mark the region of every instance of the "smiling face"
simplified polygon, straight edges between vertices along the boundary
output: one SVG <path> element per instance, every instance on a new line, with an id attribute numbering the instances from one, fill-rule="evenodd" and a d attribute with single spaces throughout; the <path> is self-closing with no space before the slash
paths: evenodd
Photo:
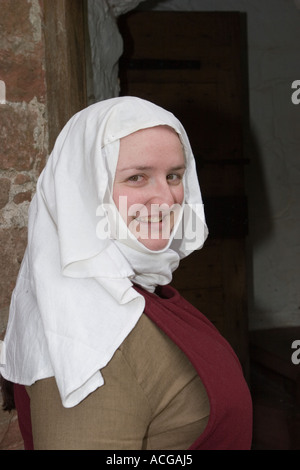
<path id="1" fill-rule="evenodd" d="M 125 137 L 120 140 L 120 150 L 113 188 L 113 199 L 121 216 L 129 229 L 145 247 L 151 250 L 157 251 L 164 248 L 167 244 L 179 210 L 184 198 L 183 177 L 185 169 L 185 162 L 183 148 L 178 136 L 174 130 L 166 126 L 159 126 L 138 131 Z"/>

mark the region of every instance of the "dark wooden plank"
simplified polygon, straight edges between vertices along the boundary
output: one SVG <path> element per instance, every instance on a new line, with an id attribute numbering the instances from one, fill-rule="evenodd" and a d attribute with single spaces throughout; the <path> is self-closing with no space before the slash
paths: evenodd
<path id="1" fill-rule="evenodd" d="M 85 107 L 87 103 L 86 92 L 85 42 L 85 0 L 43 0 L 44 20 L 45 49 L 47 92 L 49 136 L 49 146 L 51 150 L 59 132 L 72 115 Z"/>
<path id="2" fill-rule="evenodd" d="M 136 95 L 154 102 L 172 111 L 183 123 L 187 130 L 195 153 L 205 160 L 243 159 L 242 133 L 244 112 L 243 107 L 244 100 L 242 83 L 241 46 L 241 18 L 239 13 L 219 12 L 135 12 L 122 16 L 119 21 L 120 30 L 124 39 L 124 52 L 120 62 L 121 93 Z M 130 62 L 145 65 L 142 67 L 129 67 Z M 239 180 L 243 173 L 239 170 Z M 162 64 L 155 68 L 153 64 Z"/>

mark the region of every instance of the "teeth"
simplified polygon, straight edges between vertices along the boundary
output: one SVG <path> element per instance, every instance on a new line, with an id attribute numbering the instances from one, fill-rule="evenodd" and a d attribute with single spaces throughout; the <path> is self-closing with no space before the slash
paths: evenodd
<path id="1" fill-rule="evenodd" d="M 136 219 L 138 222 L 147 223 L 154 223 L 161 222 L 162 218 L 161 217 L 157 217 L 153 216 L 154 217 L 140 217 Z"/>

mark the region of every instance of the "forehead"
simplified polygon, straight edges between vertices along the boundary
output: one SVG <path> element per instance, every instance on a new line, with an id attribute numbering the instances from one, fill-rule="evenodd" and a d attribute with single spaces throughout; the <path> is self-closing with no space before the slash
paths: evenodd
<path id="1" fill-rule="evenodd" d="M 130 159 L 137 157 L 141 159 L 145 158 L 149 158 L 153 155 L 160 156 L 173 155 L 174 159 L 179 158 L 184 158 L 184 151 L 179 136 L 175 130 L 168 126 L 158 126 L 150 128 L 142 129 L 120 139 L 120 150 L 119 159 Z"/>

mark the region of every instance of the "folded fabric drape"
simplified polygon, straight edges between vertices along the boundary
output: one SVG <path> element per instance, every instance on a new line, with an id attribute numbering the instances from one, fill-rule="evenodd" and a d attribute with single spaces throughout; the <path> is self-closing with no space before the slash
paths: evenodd
<path id="1" fill-rule="evenodd" d="M 101 372 L 119 346 L 134 327 L 144 309 L 145 303 L 144 297 L 132 287 L 137 283 L 150 292 L 154 291 L 156 286 L 169 283 L 180 260 L 203 245 L 208 233 L 192 150 L 183 126 L 172 114 L 153 104 L 139 98 L 121 97 L 97 103 L 76 114 L 62 130 L 37 184 L 37 189 L 29 210 L 28 243 L 12 298 L 8 325 L 2 353 L 1 373 L 6 379 L 19 384 L 30 385 L 39 379 L 55 376 L 64 407 L 74 406 L 103 383 Z M 171 126 L 177 133 L 183 146 L 186 162 L 184 181 L 185 195 L 182 214 L 165 249 L 157 252 L 150 251 L 134 238 L 122 224 L 111 198 L 112 185 L 118 157 L 120 139 L 138 130 L 159 125 Z M 111 220 L 116 220 L 128 237 L 112 238 L 115 230 Z M 111 207 L 115 217 L 110 217 L 106 207 Z M 197 230 L 192 229 L 196 222 Z"/>

